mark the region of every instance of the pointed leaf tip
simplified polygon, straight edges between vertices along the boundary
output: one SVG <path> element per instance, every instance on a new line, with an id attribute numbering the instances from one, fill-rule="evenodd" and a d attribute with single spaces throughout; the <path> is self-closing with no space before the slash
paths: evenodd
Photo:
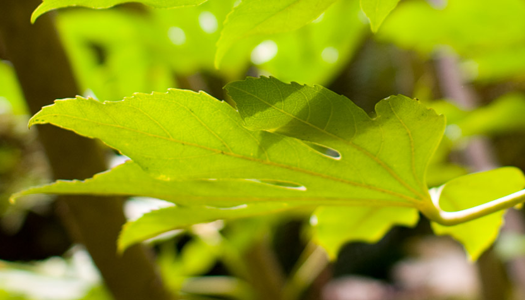
<path id="1" fill-rule="evenodd" d="M 362 10 L 369 19 L 372 32 L 376 33 L 379 29 L 383 22 L 390 13 L 397 5 L 400 0 L 360 0 Z"/>

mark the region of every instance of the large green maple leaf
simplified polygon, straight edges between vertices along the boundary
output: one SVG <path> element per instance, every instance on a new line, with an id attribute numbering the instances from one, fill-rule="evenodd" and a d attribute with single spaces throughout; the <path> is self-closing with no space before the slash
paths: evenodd
<path id="1" fill-rule="evenodd" d="M 228 104 L 203 93 L 172 89 L 165 93 L 137 94 L 122 101 L 104 102 L 81 98 L 56 101 L 53 105 L 45 107 L 31 119 L 30 125 L 50 123 L 92 138 L 98 138 L 129 157 L 132 161 L 84 181 L 59 181 L 50 185 L 30 189 L 15 196 L 32 193 L 78 193 L 152 196 L 188 206 L 201 206 L 192 210 L 190 221 L 185 217 L 185 224 L 209 221 L 215 213 L 216 218 L 244 217 L 290 209 L 298 206 L 323 207 L 355 206 L 353 210 L 343 209 L 338 212 L 327 208 L 317 213 L 319 223 L 335 219 L 322 217 L 333 215 L 346 216 L 351 224 L 364 217 L 372 226 L 362 226 L 350 235 L 340 235 L 338 242 L 328 230 L 319 230 L 318 240 L 332 253 L 346 240 L 376 241 L 393 224 L 413 225 L 417 220 L 418 209 L 440 223 L 438 208 L 433 202 L 425 182 L 427 164 L 440 141 L 445 127 L 445 119 L 415 100 L 402 96 L 393 96 L 379 102 L 376 107 L 376 116 L 371 118 L 351 101 L 322 87 L 283 83 L 274 78 L 250 78 L 225 86 L 237 106 L 238 112 Z M 120 248 L 164 231 L 182 226 L 179 221 L 166 222 L 166 212 L 144 216 L 148 223 L 158 217 L 158 226 L 126 226 Z M 521 172 L 502 173 L 509 178 L 517 178 L 505 192 L 515 192 L 524 186 Z M 185 214 L 182 208 L 169 208 L 174 217 Z M 201 205 L 217 207 L 239 206 L 225 213 L 223 209 L 208 208 Z M 385 207 L 396 207 L 389 211 Z"/>

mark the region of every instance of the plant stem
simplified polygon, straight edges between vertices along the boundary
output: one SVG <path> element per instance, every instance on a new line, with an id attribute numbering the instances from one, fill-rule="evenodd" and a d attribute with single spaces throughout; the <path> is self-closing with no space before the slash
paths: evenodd
<path id="1" fill-rule="evenodd" d="M 431 191 L 431 193 L 434 204 L 433 208 L 427 207 L 421 209 L 424 214 L 432 221 L 445 226 L 451 226 L 470 221 L 487 215 L 501 210 L 511 208 L 518 204 L 525 202 L 525 189 L 498 199 L 464 210 L 452 212 L 442 211 L 438 203 L 441 189 L 436 190 Z"/>

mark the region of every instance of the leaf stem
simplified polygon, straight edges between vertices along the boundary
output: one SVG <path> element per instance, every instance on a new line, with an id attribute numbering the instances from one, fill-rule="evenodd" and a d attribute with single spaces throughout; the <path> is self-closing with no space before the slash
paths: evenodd
<path id="1" fill-rule="evenodd" d="M 518 204 L 525 202 L 525 190 L 521 190 L 512 194 L 506 196 L 474 207 L 458 211 L 452 212 L 443 211 L 439 205 L 439 198 L 442 188 L 429 190 L 432 197 L 433 206 L 428 206 L 420 208 L 423 214 L 428 217 L 432 221 L 445 226 L 451 226 L 470 221 L 490 214 L 501 210 L 511 208 Z"/>

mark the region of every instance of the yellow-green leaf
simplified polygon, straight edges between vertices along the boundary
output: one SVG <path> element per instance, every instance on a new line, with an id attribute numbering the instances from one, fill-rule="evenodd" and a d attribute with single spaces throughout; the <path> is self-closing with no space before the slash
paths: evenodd
<path id="1" fill-rule="evenodd" d="M 379 28 L 388 15 L 398 4 L 399 0 L 361 0 L 361 7 L 363 11 L 366 15 L 370 21 L 371 28 L 373 32 L 377 32 Z"/>
<path id="2" fill-rule="evenodd" d="M 332 4 L 337 0 L 243 0 L 238 6 L 233 9 L 226 19 L 222 33 L 217 45 L 217 51 L 215 61 L 216 67 L 219 67 L 222 59 L 231 46 L 239 40 L 250 36 L 271 34 L 296 30 L 314 20 L 320 15 Z"/>
<path id="3" fill-rule="evenodd" d="M 31 22 L 35 22 L 38 17 L 47 12 L 53 10 L 66 7 L 77 6 L 99 9 L 108 8 L 120 4 L 128 2 L 137 2 L 157 8 L 171 8 L 198 5 L 207 1 L 208 0 L 43 0 L 43 2 L 36 8 L 31 17 Z"/>
<path id="4" fill-rule="evenodd" d="M 419 218 L 419 214 L 417 210 L 413 208 L 399 207 L 386 207 L 382 208 L 372 207 L 322 207 L 317 209 L 313 217 L 314 233 L 314 238 L 328 253 L 332 259 L 336 257 L 339 250 L 345 243 L 356 241 L 374 243 L 378 241 L 395 225 L 414 226 L 417 222 Z"/>
<path id="5" fill-rule="evenodd" d="M 521 190 L 525 187 L 525 178 L 520 170 L 516 168 L 509 167 L 483 172 L 466 175 L 452 180 L 440 187 L 439 200 L 440 207 L 446 211 L 456 211 L 476 206 Z M 439 235 L 450 235 L 463 244 L 470 259 L 475 261 L 494 241 L 498 237 L 499 229 L 503 222 L 503 217 L 504 211 L 500 211 L 481 218 L 461 224 L 449 227 L 440 225 L 436 223 L 432 223 L 432 227 L 435 233 Z"/>
<path id="6" fill-rule="evenodd" d="M 280 212 L 290 208 L 290 206 L 284 203 L 260 203 L 228 208 L 219 208 L 198 206 L 188 207 L 170 207 L 164 208 L 147 213 L 137 220 L 126 223 L 119 237 L 118 244 L 118 249 L 121 253 L 128 247 L 143 240 L 154 237 L 160 234 L 171 230 L 184 228 L 194 224 L 210 222 L 219 219 L 233 219 L 251 217 L 266 214 Z"/>

